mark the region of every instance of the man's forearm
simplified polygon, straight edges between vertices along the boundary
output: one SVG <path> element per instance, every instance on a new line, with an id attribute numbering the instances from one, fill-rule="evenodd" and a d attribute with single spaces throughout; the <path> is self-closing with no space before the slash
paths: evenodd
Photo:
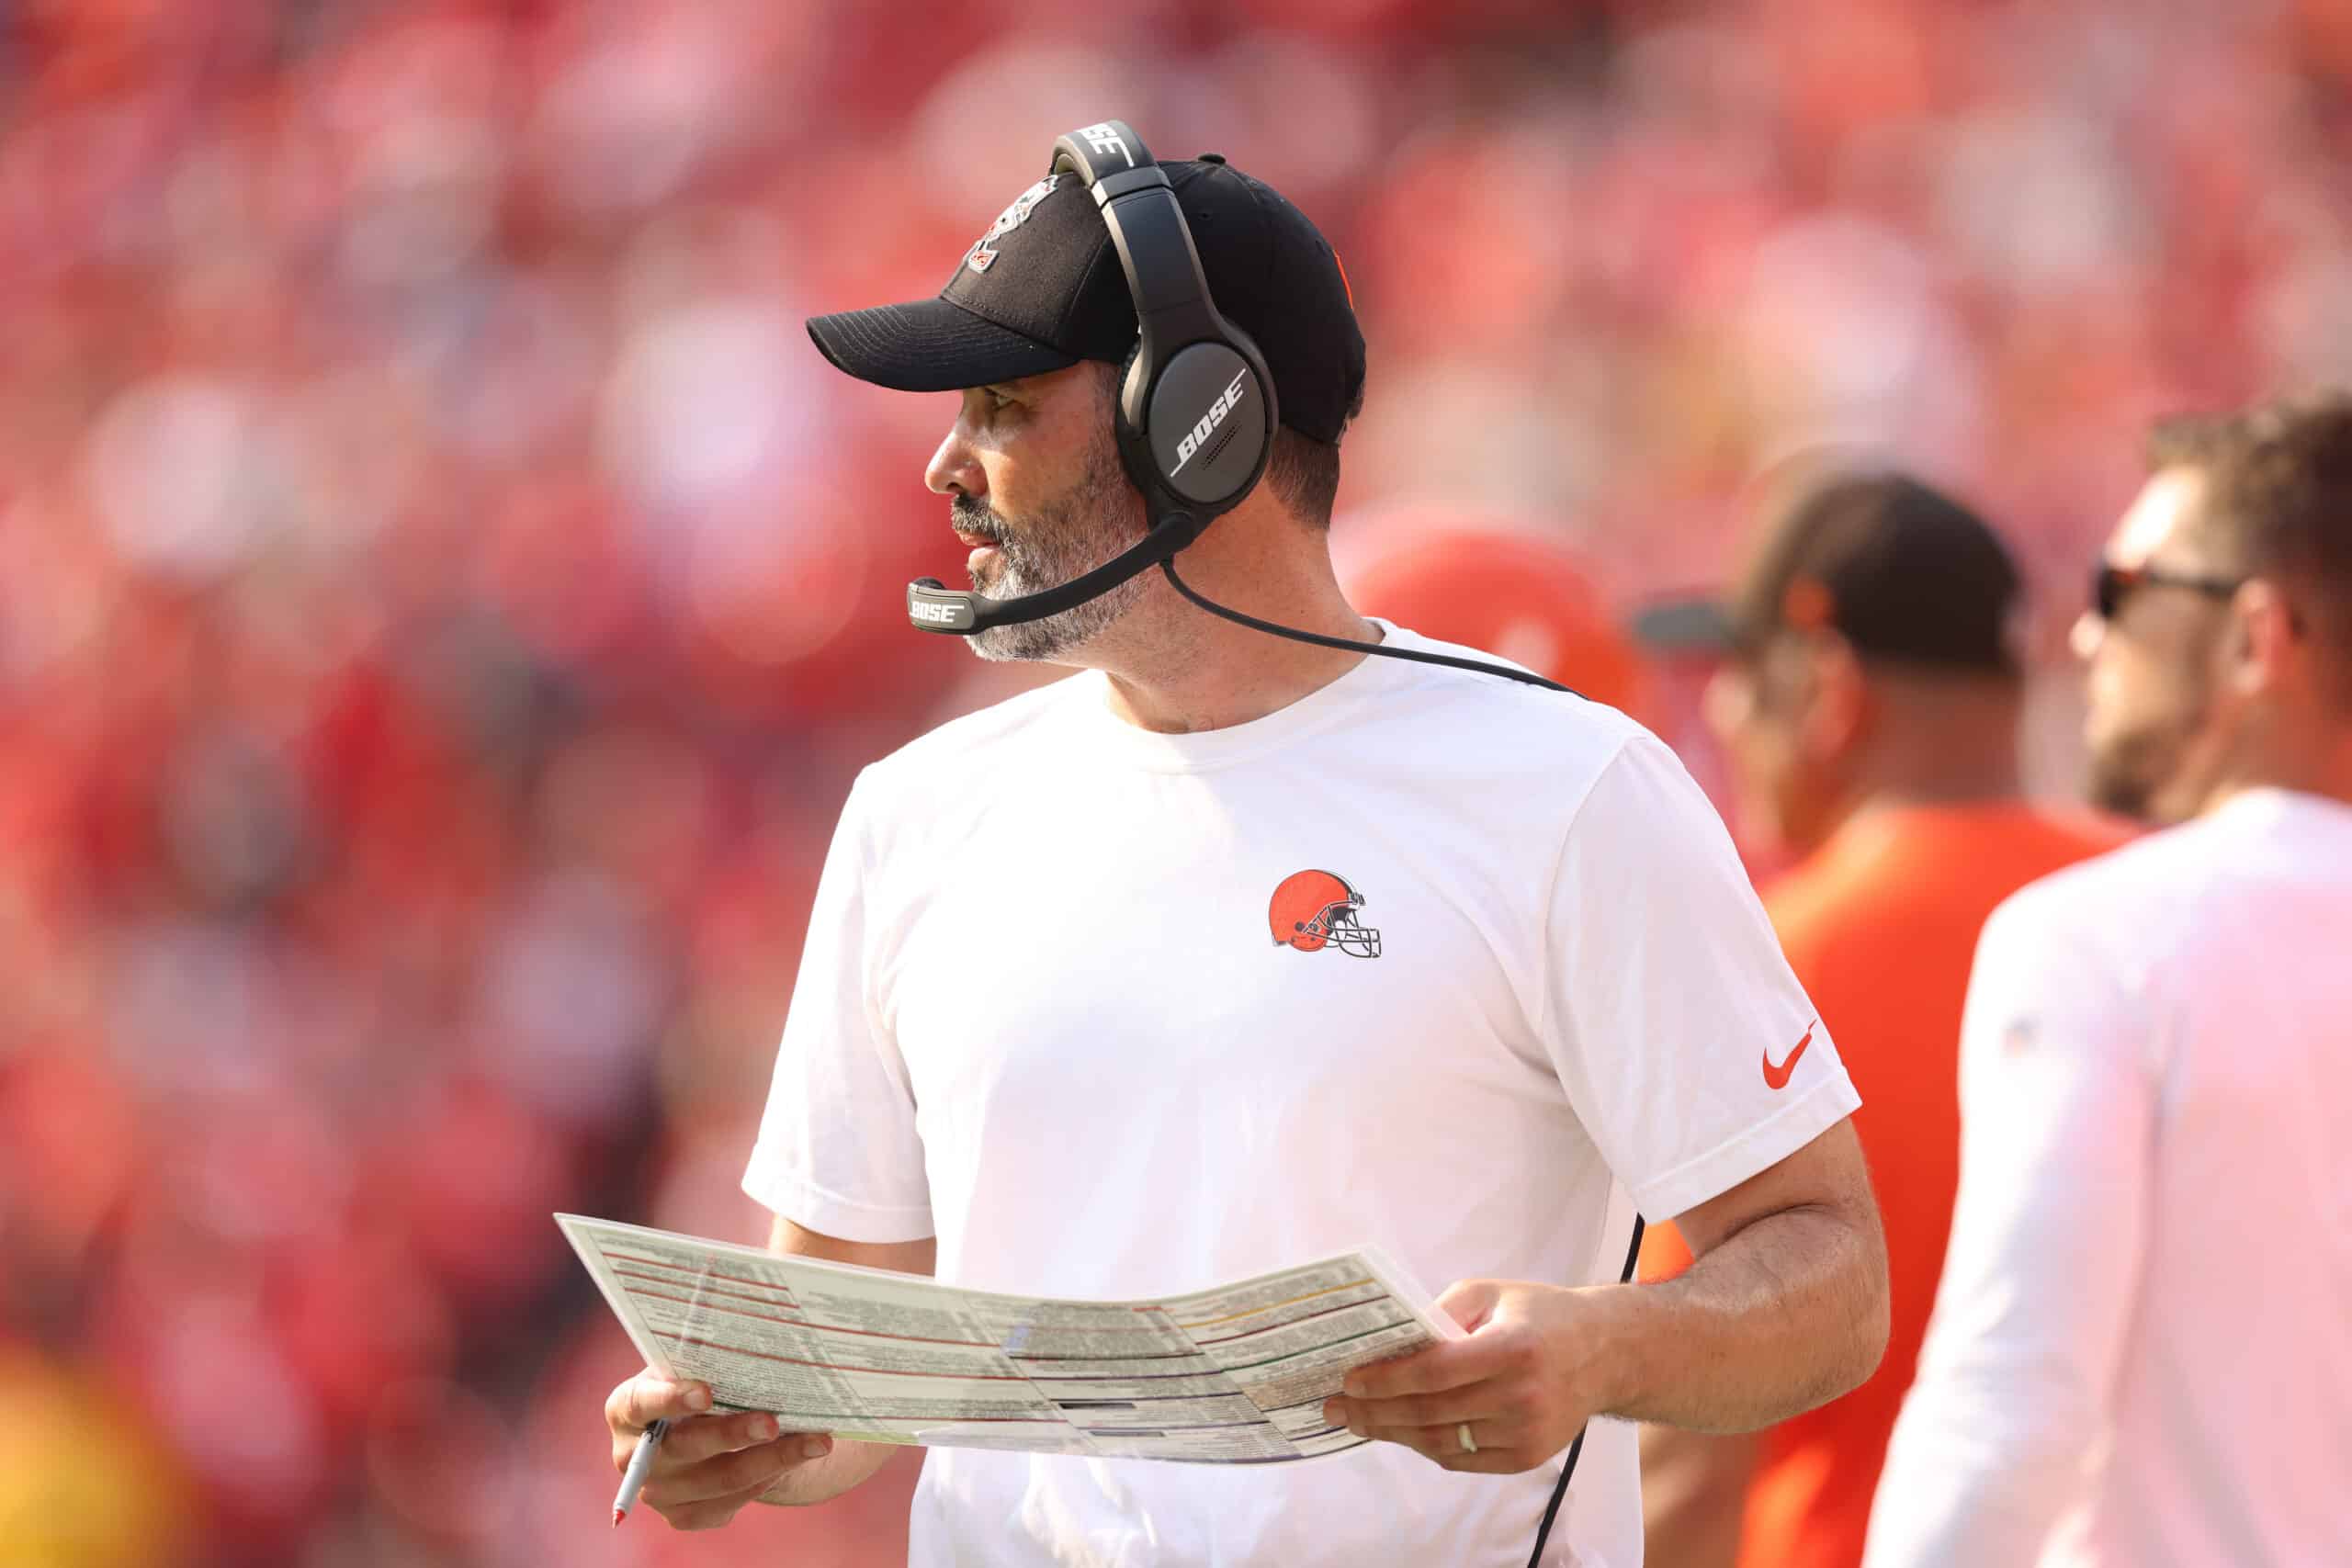
<path id="1" fill-rule="evenodd" d="M 781 1506 L 800 1506 L 822 1503 L 838 1496 L 876 1475 L 895 1455 L 904 1450 L 900 1445 L 837 1440 L 831 1451 L 822 1458 L 794 1469 L 756 1499 L 760 1503 Z"/>
<path id="2" fill-rule="evenodd" d="M 1826 1205 L 1802 1205 L 1766 1214 L 1716 1244 L 1679 1277 L 1657 1283 L 1601 1287 L 1607 1308 L 1604 1353 L 1612 1368 L 1609 1415 L 1705 1431 L 1747 1431 L 1790 1417 L 1843 1393 L 1866 1379 L 1877 1365 L 1888 1335 L 1883 1250 L 1873 1213 L 1856 1213 Z"/>
<path id="3" fill-rule="evenodd" d="M 1887 1337 L 1885 1257 L 1878 1216 L 1849 1119 L 1840 1121 L 1799 1149 L 1676 1217 L 1699 1258 L 1685 1275 L 1665 1283 L 1574 1288 L 1493 1279 L 1456 1280 L 1438 1299 L 1467 1335 L 1351 1371 L 1324 1416 L 1361 1435 L 1403 1443 L 1448 1468 L 1514 1473 L 1548 1461 L 1597 1414 L 1715 1431 L 1753 1429 L 1803 1411 L 1857 1384 L 1876 1367 Z"/>
<path id="4" fill-rule="evenodd" d="M 781 1256 L 810 1258 L 860 1267 L 928 1275 L 935 1270 L 936 1245 L 934 1238 L 879 1243 L 859 1242 L 811 1231 L 779 1214 L 773 1224 L 768 1248 Z M 821 1503 L 842 1495 L 877 1473 L 902 1445 L 837 1440 L 831 1452 L 789 1472 L 756 1500 L 775 1506 L 797 1506 Z"/>

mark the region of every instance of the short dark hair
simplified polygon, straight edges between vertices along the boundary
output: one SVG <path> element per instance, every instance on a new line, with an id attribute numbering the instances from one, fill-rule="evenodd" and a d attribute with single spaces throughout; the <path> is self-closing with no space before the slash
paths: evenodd
<path id="1" fill-rule="evenodd" d="M 1321 442 L 1283 424 L 1276 431 L 1263 480 L 1288 511 L 1313 528 L 1327 528 L 1331 521 L 1340 477 L 1340 442 Z M 1340 434 L 1362 411 L 1364 392 L 1360 380 L 1343 418 Z"/>
<path id="2" fill-rule="evenodd" d="M 1335 443 L 1325 445 L 1283 425 L 1276 430 L 1263 480 L 1285 509 L 1313 528 L 1328 527 L 1330 522 L 1340 475 L 1340 446 Z"/>
<path id="3" fill-rule="evenodd" d="M 2347 669 L 2347 690 L 2352 692 L 2352 393 L 2332 391 L 2221 416 L 2185 416 L 2158 423 L 2151 434 L 2148 457 L 2154 469 L 2188 468 L 2201 476 L 2204 487 L 2189 531 L 2214 554 L 2214 568 L 2235 575 L 2278 574 L 2313 590 L 2309 607 Z"/>

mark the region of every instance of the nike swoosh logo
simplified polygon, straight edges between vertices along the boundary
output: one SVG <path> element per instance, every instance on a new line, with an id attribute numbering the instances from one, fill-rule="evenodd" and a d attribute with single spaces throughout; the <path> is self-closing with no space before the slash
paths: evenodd
<path id="1" fill-rule="evenodd" d="M 1786 1087 L 1797 1063 L 1804 1053 L 1818 1024 L 1817 1019 L 1806 1031 L 1804 1036 L 1781 1064 L 1776 1067 L 1770 1058 L 1769 1050 L 1763 1053 L 1761 1064 L 1764 1079 L 1770 1089 L 1777 1091 Z"/>

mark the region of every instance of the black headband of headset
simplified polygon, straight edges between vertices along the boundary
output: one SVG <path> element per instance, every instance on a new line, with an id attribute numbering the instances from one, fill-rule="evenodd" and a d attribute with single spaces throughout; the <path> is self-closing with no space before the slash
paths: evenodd
<path id="1" fill-rule="evenodd" d="M 1049 172 L 1074 174 L 1093 197 L 1120 261 L 1138 320 L 1138 344 L 1119 396 L 1124 435 L 1137 441 L 1129 461 L 1149 499 L 1155 481 L 1172 502 L 1213 516 L 1238 503 L 1261 474 L 1278 417 L 1273 384 L 1254 342 L 1216 311 L 1193 236 L 1171 185 L 1135 131 L 1123 121 L 1105 120 L 1063 136 L 1056 141 Z M 1255 427 L 1257 438 L 1234 446 L 1230 461 L 1220 461 L 1227 443 Z M 1188 355 L 1198 345 L 1210 352 Z"/>
<path id="2" fill-rule="evenodd" d="M 1092 197 L 1107 226 L 1138 317 L 1140 357 L 1145 364 L 1162 365 L 1180 347 L 1203 340 L 1231 339 L 1236 333 L 1216 311 L 1197 251 L 1170 182 L 1134 131 L 1124 121 L 1104 121 L 1059 137 L 1055 142 L 1051 173 L 1072 172 Z M 1123 410 L 1132 426 L 1145 424 L 1144 409 L 1123 400 Z"/>

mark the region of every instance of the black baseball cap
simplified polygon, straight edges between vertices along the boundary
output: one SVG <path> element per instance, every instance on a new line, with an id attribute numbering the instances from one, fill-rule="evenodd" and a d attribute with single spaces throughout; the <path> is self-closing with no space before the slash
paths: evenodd
<path id="1" fill-rule="evenodd" d="M 1137 316 L 1106 224 L 1077 176 L 1064 174 L 1038 181 L 1015 199 L 960 259 L 941 294 L 931 299 L 813 317 L 807 322 L 812 340 L 832 364 L 855 378 L 895 389 L 922 391 L 960 389 L 1064 368 L 1086 358 L 1122 364 L 1138 338 Z M 1366 354 L 1344 273 L 1332 247 L 1299 209 L 1268 186 L 1205 152 L 1199 159 L 1161 164 L 1181 205 L 1217 310 L 1256 342 L 1273 380 L 1282 423 L 1319 442 L 1336 442 L 1362 398 Z"/>
<path id="2" fill-rule="evenodd" d="M 1765 526 L 1724 597 L 1659 603 L 1636 616 L 1633 627 L 1637 639 L 1660 651 L 1754 651 L 1782 629 L 1831 629 L 1861 656 L 1956 670 L 2016 675 L 2021 662 L 2015 637 L 2022 584 L 2012 557 L 1987 524 L 1962 503 L 1904 474 L 1884 472 L 1840 475 L 1809 491 Z"/>

